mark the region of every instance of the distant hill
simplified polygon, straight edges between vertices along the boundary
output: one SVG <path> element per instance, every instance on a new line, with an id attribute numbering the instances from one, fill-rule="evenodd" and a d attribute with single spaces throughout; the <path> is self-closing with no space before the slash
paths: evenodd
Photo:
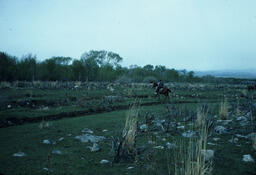
<path id="1" fill-rule="evenodd" d="M 250 69 L 246 70 L 219 70 L 203 71 L 195 71 L 195 75 L 200 77 L 208 75 L 211 75 L 216 77 L 233 78 L 241 78 L 252 79 L 256 79 L 256 68 L 255 70 L 253 69 Z"/>

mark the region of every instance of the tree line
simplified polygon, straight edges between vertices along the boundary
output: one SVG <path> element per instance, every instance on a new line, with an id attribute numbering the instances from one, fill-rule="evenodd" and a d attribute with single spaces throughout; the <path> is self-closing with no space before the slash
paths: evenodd
<path id="1" fill-rule="evenodd" d="M 74 59 L 70 57 L 56 56 L 58 57 L 52 57 L 43 61 L 39 61 L 35 55 L 29 54 L 19 58 L 10 55 L 4 52 L 0 52 L 0 81 L 14 81 L 18 80 L 23 81 L 34 81 L 38 80 L 43 81 L 90 81 L 127 82 L 148 82 L 160 80 L 167 82 L 220 82 L 225 80 L 211 76 L 199 77 L 195 76 L 193 71 L 180 70 L 170 69 L 161 65 L 154 66 L 149 64 L 144 66 L 131 65 L 130 67 L 121 67 L 120 62 L 124 59 L 118 54 L 110 51 L 100 50 L 101 51 L 92 50 L 83 54 L 80 59 Z M 232 81 L 238 81 L 233 79 L 232 79 Z"/>

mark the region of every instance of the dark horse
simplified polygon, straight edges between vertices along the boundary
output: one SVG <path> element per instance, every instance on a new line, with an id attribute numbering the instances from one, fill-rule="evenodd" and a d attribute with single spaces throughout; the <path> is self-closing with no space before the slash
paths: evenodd
<path id="1" fill-rule="evenodd" d="M 171 93 L 171 90 L 168 88 L 164 86 L 163 88 L 162 88 L 158 91 L 156 91 L 157 94 L 155 95 L 159 96 L 161 94 L 165 96 L 165 97 L 169 97 L 169 93 Z M 152 82 L 153 84 L 153 88 L 159 87 L 158 86 L 158 84 L 156 82 Z"/>

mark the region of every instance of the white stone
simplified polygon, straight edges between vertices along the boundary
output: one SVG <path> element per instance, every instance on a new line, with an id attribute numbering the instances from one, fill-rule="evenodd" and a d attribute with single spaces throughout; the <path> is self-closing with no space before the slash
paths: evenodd
<path id="1" fill-rule="evenodd" d="M 153 148 L 158 149 L 164 149 L 164 147 L 162 146 L 156 146 Z"/>
<path id="2" fill-rule="evenodd" d="M 247 118 L 243 116 L 238 117 L 236 120 L 239 121 L 247 121 Z"/>
<path id="3" fill-rule="evenodd" d="M 176 145 L 169 142 L 167 142 L 166 145 L 167 148 L 170 149 L 176 148 Z"/>
<path id="4" fill-rule="evenodd" d="M 248 137 L 243 135 L 237 134 L 234 135 L 237 137 L 242 138 L 246 138 Z"/>
<path id="5" fill-rule="evenodd" d="M 98 144 L 97 143 L 93 143 L 93 146 L 92 147 L 88 146 L 88 147 L 91 151 L 92 152 L 96 152 L 100 150 L 100 148 Z"/>
<path id="6" fill-rule="evenodd" d="M 254 162 L 254 160 L 250 154 L 246 154 L 248 155 L 243 155 L 243 159 L 241 159 L 245 162 Z"/>
<path id="7" fill-rule="evenodd" d="M 48 140 L 46 139 L 42 141 L 42 143 L 46 144 L 50 144 L 52 143 Z"/>
<path id="8" fill-rule="evenodd" d="M 256 133 L 254 132 L 251 133 L 246 136 L 246 137 L 252 140 L 256 139 Z"/>
<path id="9" fill-rule="evenodd" d="M 8 105 L 7 108 L 11 108 L 11 105 Z"/>
<path id="10" fill-rule="evenodd" d="M 214 154 L 214 150 L 201 150 L 201 153 L 204 157 L 205 155 L 205 160 L 208 161 L 213 158 Z"/>
<path id="11" fill-rule="evenodd" d="M 185 137 L 189 138 L 195 135 L 195 132 L 193 131 L 189 131 L 191 130 L 187 131 L 183 133 L 182 134 L 183 137 Z"/>
<path id="12" fill-rule="evenodd" d="M 22 152 L 16 152 L 18 153 L 14 153 L 13 156 L 16 157 L 22 157 L 26 156 L 26 153 Z"/>
<path id="13" fill-rule="evenodd" d="M 217 145 L 217 144 L 209 142 L 206 144 L 210 145 L 214 145 L 212 146 L 216 145 Z"/>
<path id="14" fill-rule="evenodd" d="M 214 130 L 216 133 L 221 134 L 227 133 L 227 129 L 225 127 L 221 126 L 216 126 Z"/>
<path id="15" fill-rule="evenodd" d="M 228 141 L 231 143 L 237 143 L 238 142 L 238 138 L 232 138 Z"/>
<path id="16" fill-rule="evenodd" d="M 102 131 L 102 132 L 106 132 L 109 131 L 105 129 L 103 130 Z"/>
<path id="17" fill-rule="evenodd" d="M 182 126 L 178 126 L 177 129 L 184 129 L 186 127 Z"/>
<path id="18" fill-rule="evenodd" d="M 57 140 L 59 141 L 63 141 L 65 139 L 62 137 Z"/>
<path id="19" fill-rule="evenodd" d="M 76 136 L 75 139 L 77 139 L 81 141 L 82 142 L 86 142 L 84 143 L 90 142 L 95 143 L 93 142 L 98 142 L 103 140 L 106 138 L 103 136 L 96 136 L 88 134 L 84 134 L 82 135 Z"/>
<path id="20" fill-rule="evenodd" d="M 142 132 L 146 132 L 148 127 L 147 126 L 146 124 L 142 124 L 140 127 L 140 129 Z"/>
<path id="21" fill-rule="evenodd" d="M 102 164 L 106 164 L 110 162 L 109 161 L 105 159 L 103 159 L 99 162 Z"/>
<path id="22" fill-rule="evenodd" d="M 213 138 L 214 141 L 216 141 L 220 140 L 220 138 Z"/>
<path id="23" fill-rule="evenodd" d="M 85 128 L 80 132 L 86 133 L 93 134 L 93 131 L 87 128 Z"/>
<path id="24" fill-rule="evenodd" d="M 53 149 L 52 154 L 58 154 L 59 155 L 63 153 L 59 150 L 54 150 Z"/>
<path id="25" fill-rule="evenodd" d="M 134 169 L 135 168 L 131 166 L 126 169 L 129 170 Z"/>

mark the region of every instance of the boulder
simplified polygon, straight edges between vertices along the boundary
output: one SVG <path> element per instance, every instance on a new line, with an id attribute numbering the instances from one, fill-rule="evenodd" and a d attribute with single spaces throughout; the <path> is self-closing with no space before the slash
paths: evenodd
<path id="1" fill-rule="evenodd" d="M 245 162 L 254 162 L 254 160 L 250 154 L 246 154 L 248 155 L 243 155 L 243 159 L 241 159 Z"/>
<path id="2" fill-rule="evenodd" d="M 93 143 L 93 146 L 92 147 L 88 146 L 88 147 L 91 151 L 92 152 L 96 152 L 100 151 L 100 148 L 98 144 L 97 143 Z"/>
<path id="3" fill-rule="evenodd" d="M 211 149 L 207 150 L 201 150 L 201 153 L 204 157 L 205 155 L 205 161 L 208 161 L 214 157 L 214 150 L 209 150 Z"/>
<path id="4" fill-rule="evenodd" d="M 189 131 L 187 131 L 183 133 L 182 134 L 183 137 L 187 137 L 188 138 L 192 137 L 196 134 L 195 133 L 194 131 L 187 130 Z"/>
<path id="5" fill-rule="evenodd" d="M 16 152 L 18 153 L 14 153 L 13 156 L 16 157 L 22 157 L 26 156 L 26 153 L 22 152 Z"/>
<path id="6" fill-rule="evenodd" d="M 147 126 L 146 124 L 143 124 L 139 127 L 142 132 L 146 132 L 148 127 Z"/>
<path id="7" fill-rule="evenodd" d="M 90 142 L 94 143 L 97 142 L 102 141 L 106 138 L 103 136 L 96 136 L 89 134 L 85 134 L 77 136 L 74 138 L 77 139 L 81 141 L 82 142 L 86 142 L 84 143 Z"/>
<path id="8" fill-rule="evenodd" d="M 214 129 L 215 133 L 222 134 L 223 134 L 227 133 L 227 129 L 225 127 L 221 126 L 216 126 Z"/>

